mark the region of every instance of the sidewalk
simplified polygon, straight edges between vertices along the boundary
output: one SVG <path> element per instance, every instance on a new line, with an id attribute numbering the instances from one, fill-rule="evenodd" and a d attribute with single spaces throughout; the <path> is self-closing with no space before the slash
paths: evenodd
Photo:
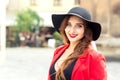
<path id="1" fill-rule="evenodd" d="M 53 49 L 47 48 L 46 49 L 42 48 L 11 48 L 10 50 L 10 48 L 6 50 L 6 55 L 4 63 L 3 62 L 0 66 L 0 80 L 47 80 L 48 70 L 52 57 L 53 51 Z"/>

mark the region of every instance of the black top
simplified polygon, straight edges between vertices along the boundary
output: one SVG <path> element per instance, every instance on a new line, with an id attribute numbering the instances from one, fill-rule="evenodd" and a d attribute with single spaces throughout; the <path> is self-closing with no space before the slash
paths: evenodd
<path id="1" fill-rule="evenodd" d="M 72 72 L 73 68 L 75 64 L 76 60 L 74 60 L 64 71 L 64 73 L 66 80 L 71 80 Z M 56 61 L 60 58 L 58 58 L 53 64 L 50 69 L 50 72 L 51 80 L 55 80 L 56 73 L 55 69 L 55 65 Z"/>

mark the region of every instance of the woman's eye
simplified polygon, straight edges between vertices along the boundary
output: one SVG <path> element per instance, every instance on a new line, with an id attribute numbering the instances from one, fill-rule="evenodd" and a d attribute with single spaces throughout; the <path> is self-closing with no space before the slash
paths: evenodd
<path id="1" fill-rule="evenodd" d="M 69 26 L 70 28 L 71 24 L 69 23 L 68 22 L 66 26 Z"/>
<path id="2" fill-rule="evenodd" d="M 82 24 L 77 25 L 79 28 L 81 28 L 85 25 Z"/>

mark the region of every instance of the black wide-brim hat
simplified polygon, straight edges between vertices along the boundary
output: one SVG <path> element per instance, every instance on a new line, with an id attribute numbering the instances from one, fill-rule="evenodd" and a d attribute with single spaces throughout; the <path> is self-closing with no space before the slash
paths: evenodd
<path id="1" fill-rule="evenodd" d="M 70 15 L 74 15 L 86 21 L 88 26 L 89 27 L 90 27 L 93 33 L 93 41 L 97 40 L 99 38 L 101 31 L 101 25 L 99 23 L 91 21 L 91 16 L 89 12 L 85 9 L 81 7 L 75 7 L 71 9 L 70 9 L 68 13 L 66 14 L 52 14 L 52 20 L 54 28 L 59 32 L 59 27 L 60 27 L 63 20 L 66 16 Z"/>

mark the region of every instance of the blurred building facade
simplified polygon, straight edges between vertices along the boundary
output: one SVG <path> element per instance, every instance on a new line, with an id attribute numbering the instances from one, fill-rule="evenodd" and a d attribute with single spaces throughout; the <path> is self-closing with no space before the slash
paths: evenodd
<path id="1" fill-rule="evenodd" d="M 6 25 L 9 26 L 14 25 L 15 23 L 15 19 L 16 15 L 18 12 L 29 8 L 37 12 L 41 18 L 42 17 L 44 20 L 44 21 L 43 25 L 48 27 L 52 27 L 51 14 L 56 13 L 65 13 L 70 9 L 75 6 L 81 6 L 86 8 L 91 12 L 93 21 L 97 21 L 101 23 L 102 25 L 102 30 L 103 28 L 102 32 L 103 34 L 107 34 L 111 35 L 112 34 L 116 36 L 120 36 L 119 28 L 120 22 L 119 24 L 120 18 L 118 16 L 112 13 L 112 10 L 115 5 L 120 2 L 119 0 L 9 0 L 7 1 L 6 12 Z M 119 34 L 116 34 L 117 33 Z"/>
<path id="2" fill-rule="evenodd" d="M 54 13 L 66 13 L 66 11 L 68 11 L 71 7 L 76 6 L 81 6 L 86 8 L 90 11 L 92 15 L 92 19 L 95 20 L 96 20 L 102 23 L 104 29 L 103 32 L 106 32 L 109 27 L 106 27 L 111 25 L 108 24 L 112 24 L 111 23 L 108 17 L 111 16 L 112 16 L 114 17 L 110 17 L 110 19 L 117 18 L 114 21 L 118 22 L 118 18 L 117 16 L 113 16 L 114 14 L 111 13 L 114 6 L 115 5 L 120 2 L 119 0 L 8 0 L 7 8 L 6 9 L 7 19 L 6 23 L 7 25 L 11 25 L 14 24 L 15 14 L 20 11 L 24 9 L 29 8 L 35 10 L 44 20 L 44 25 L 49 26 L 53 25 L 52 24 L 51 19 L 51 14 Z M 117 25 L 113 25 L 111 26 L 116 26 Z M 120 24 L 118 23 L 117 23 L 115 24 Z M 117 32 L 119 32 L 118 30 Z"/>
<path id="3" fill-rule="evenodd" d="M 7 19 L 8 25 L 14 24 L 15 14 L 20 11 L 28 8 L 35 10 L 44 20 L 44 25 L 49 26 L 53 25 L 52 24 L 51 21 L 50 17 L 51 19 L 51 14 L 54 13 L 64 13 L 70 9 L 72 7 L 78 5 L 80 5 L 80 2 L 76 2 L 75 4 L 75 1 L 81 1 L 79 0 L 70 0 L 72 1 L 66 0 L 9 0 L 8 3 L 6 10 L 7 10 Z M 69 2 L 69 6 L 68 3 L 66 6 L 66 2 L 67 3 Z"/>

